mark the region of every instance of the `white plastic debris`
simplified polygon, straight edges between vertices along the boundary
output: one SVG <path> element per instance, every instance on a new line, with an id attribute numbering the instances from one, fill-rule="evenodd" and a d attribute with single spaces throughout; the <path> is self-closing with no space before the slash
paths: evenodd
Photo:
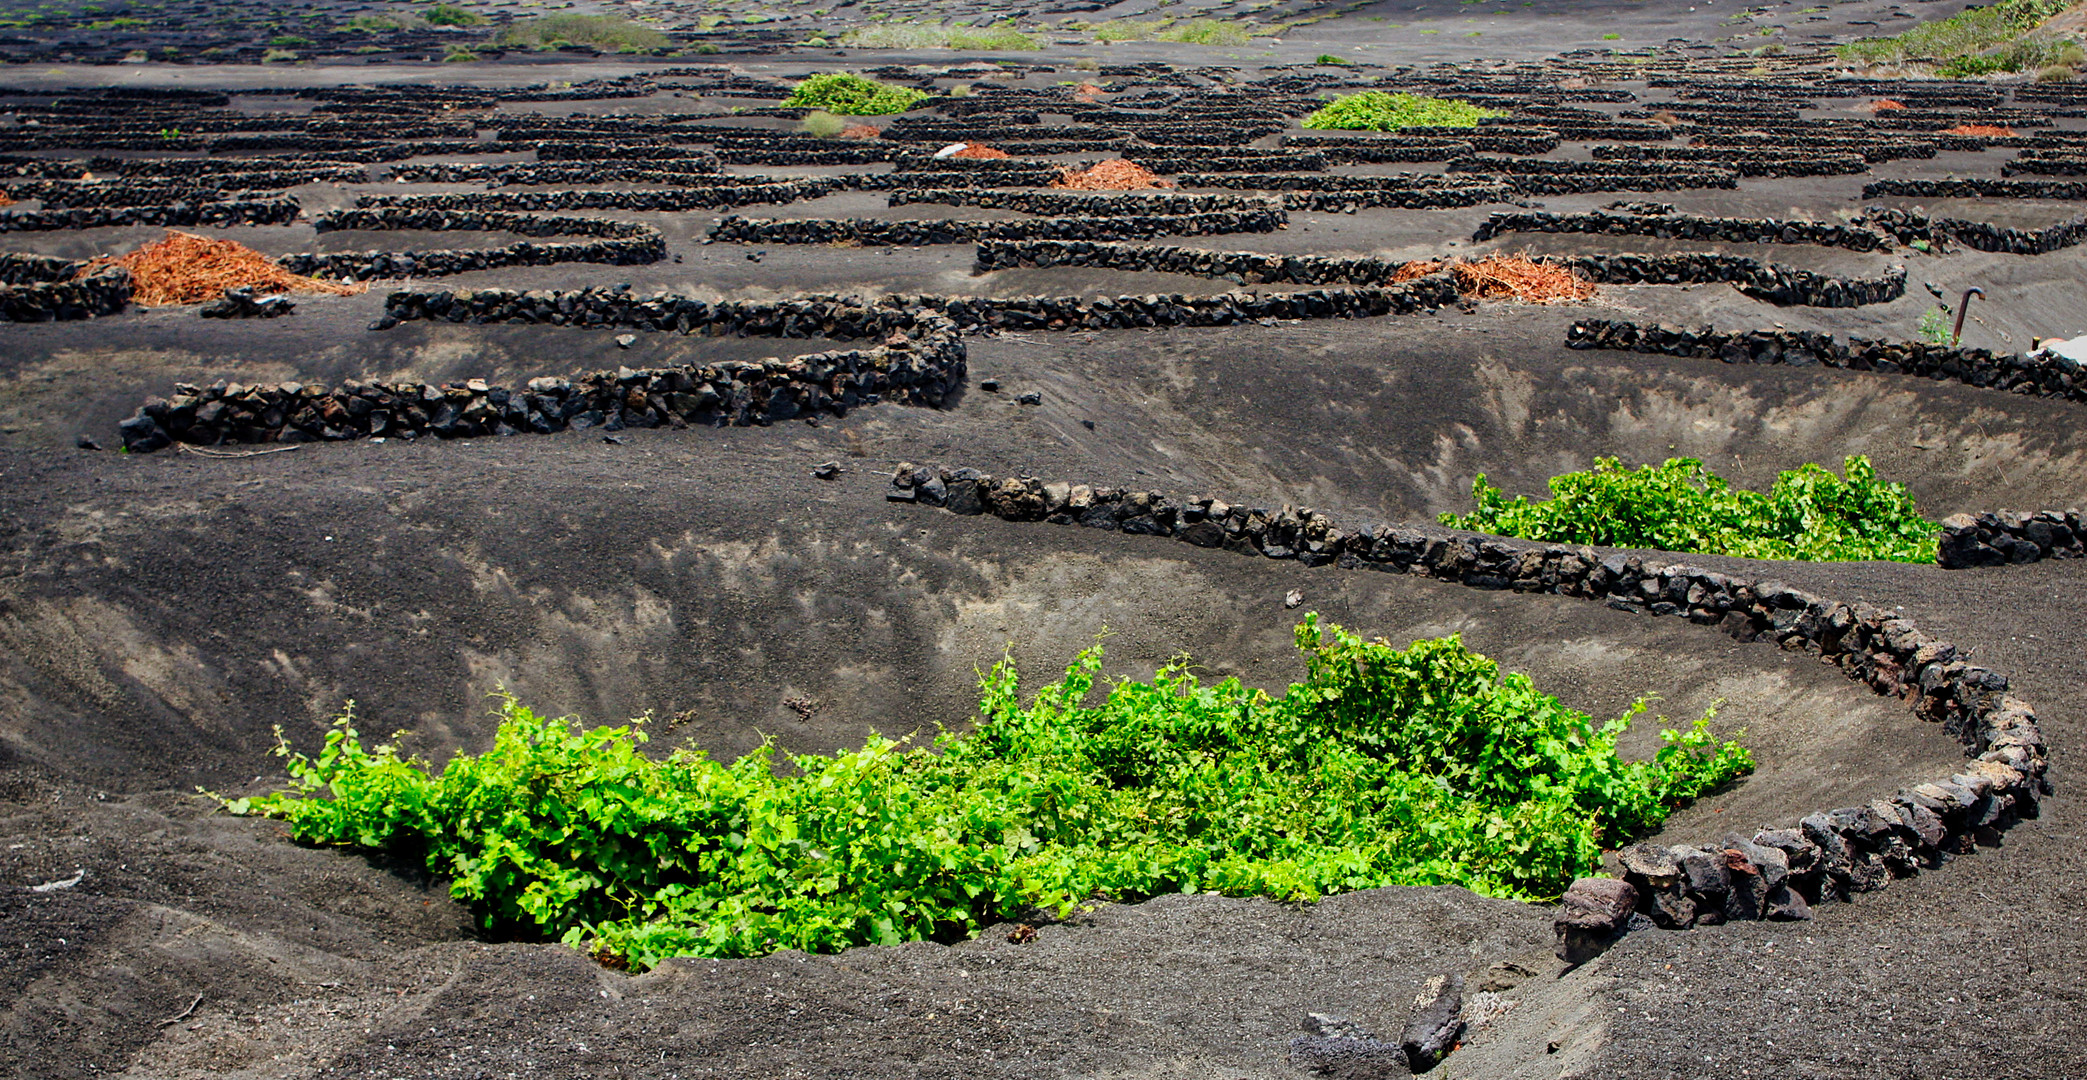
<path id="1" fill-rule="evenodd" d="M 966 149 L 969 144 L 960 142 L 950 144 L 937 151 L 932 157 L 938 159 L 944 159 L 952 157 Z"/>
<path id="2" fill-rule="evenodd" d="M 85 872 L 83 868 L 78 870 L 71 878 L 55 880 L 36 885 L 30 886 L 30 891 L 37 893 L 48 893 L 71 888 L 78 885 L 84 880 Z"/>
<path id="3" fill-rule="evenodd" d="M 2051 338 L 2042 340 L 2039 344 L 2040 350 L 2077 362 L 2087 363 L 2087 333 L 2070 339 Z"/>

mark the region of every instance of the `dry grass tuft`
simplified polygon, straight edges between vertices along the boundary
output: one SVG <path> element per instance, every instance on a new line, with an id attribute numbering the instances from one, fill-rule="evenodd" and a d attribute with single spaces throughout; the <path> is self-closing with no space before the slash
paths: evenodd
<path id="1" fill-rule="evenodd" d="M 1521 254 L 1496 254 L 1474 262 L 1458 262 L 1449 267 L 1461 293 L 1481 299 L 1507 299 L 1527 303 L 1548 303 L 1586 300 L 1595 296 L 1595 285 L 1565 268 Z"/>
<path id="2" fill-rule="evenodd" d="M 110 264 L 128 270 L 133 280 L 133 301 L 146 307 L 200 303 L 220 297 L 228 288 L 250 287 L 271 293 L 296 292 L 350 295 L 367 291 L 367 285 L 333 283 L 287 272 L 263 254 L 237 242 L 169 230 L 166 237 L 121 256 L 96 258 L 80 271 L 82 277 Z"/>
<path id="3" fill-rule="evenodd" d="M 1444 265 L 1441 261 L 1415 260 L 1404 264 L 1392 275 L 1391 282 L 1395 284 L 1410 281 L 1442 270 Z"/>

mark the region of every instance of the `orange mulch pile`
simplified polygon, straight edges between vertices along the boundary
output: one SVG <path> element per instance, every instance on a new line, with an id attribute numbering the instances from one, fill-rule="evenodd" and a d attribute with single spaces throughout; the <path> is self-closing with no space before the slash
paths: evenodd
<path id="1" fill-rule="evenodd" d="M 1092 83 L 1084 83 L 1073 92 L 1073 96 L 1078 100 L 1085 103 L 1092 103 L 1098 101 L 1106 92 L 1102 87 Z"/>
<path id="2" fill-rule="evenodd" d="M 1890 110 L 1902 110 L 1907 107 L 1897 100 L 1885 98 L 1860 107 L 1873 113 Z"/>
<path id="3" fill-rule="evenodd" d="M 118 257 L 93 259 L 79 272 L 82 277 L 110 264 L 127 270 L 133 279 L 133 300 L 143 306 L 190 304 L 216 299 L 228 288 L 249 287 L 268 292 L 299 292 L 350 295 L 367 291 L 367 284 L 339 284 L 289 273 L 263 254 L 237 242 L 169 230 L 165 238 Z"/>
<path id="4" fill-rule="evenodd" d="M 1085 171 L 1076 172 L 1068 170 L 1049 186 L 1054 188 L 1092 191 L 1172 188 L 1176 185 L 1144 168 L 1122 159 L 1111 159 L 1099 162 Z"/>
<path id="5" fill-rule="evenodd" d="M 0 190 L 0 207 L 12 205 L 16 202 L 5 190 Z"/>
<path id="6" fill-rule="evenodd" d="M 870 124 L 854 124 L 844 127 L 839 134 L 839 138 L 852 139 L 874 139 L 881 138 L 882 130 Z"/>
<path id="7" fill-rule="evenodd" d="M 967 144 L 965 148 L 950 155 L 954 158 L 969 159 L 1007 159 L 1011 156 L 1007 152 L 990 147 L 977 144 Z"/>
<path id="8" fill-rule="evenodd" d="M 2012 129 L 2002 126 L 1971 124 L 1962 124 L 1942 132 L 1949 135 L 1983 137 L 2011 137 L 2016 134 Z"/>
<path id="9" fill-rule="evenodd" d="M 1596 292 L 1595 286 L 1567 269 L 1521 255 L 1496 255 L 1473 262 L 1458 262 L 1450 267 L 1460 292 L 1482 299 L 1511 299 L 1528 303 L 1547 303 L 1590 299 Z"/>
<path id="10" fill-rule="evenodd" d="M 1444 264 L 1438 261 L 1417 260 L 1403 264 L 1393 275 L 1391 279 L 1392 283 L 1402 283 L 1440 271 Z"/>

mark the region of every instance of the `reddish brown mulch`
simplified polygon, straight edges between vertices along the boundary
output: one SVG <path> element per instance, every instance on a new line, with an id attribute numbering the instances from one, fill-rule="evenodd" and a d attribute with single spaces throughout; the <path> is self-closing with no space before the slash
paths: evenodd
<path id="1" fill-rule="evenodd" d="M 1108 190 L 1132 190 L 1174 188 L 1175 184 L 1142 167 L 1121 159 L 1110 159 L 1098 163 L 1084 171 L 1076 172 L 1068 170 L 1050 185 L 1054 188 L 1097 191 Z"/>
<path id="2" fill-rule="evenodd" d="M 1527 303 L 1550 303 L 1590 299 L 1595 293 L 1595 285 L 1565 268 L 1521 254 L 1496 254 L 1476 261 L 1455 263 L 1450 268 L 1460 292 L 1481 299 L 1510 299 Z"/>
<path id="3" fill-rule="evenodd" d="M 334 283 L 289 273 L 263 254 L 237 242 L 169 230 L 166 237 L 121 256 L 92 259 L 80 272 L 81 277 L 110 264 L 128 270 L 133 282 L 133 300 L 144 307 L 198 303 L 218 298 L 228 288 L 250 287 L 271 292 L 299 292 L 350 295 L 367 291 L 367 285 Z"/>

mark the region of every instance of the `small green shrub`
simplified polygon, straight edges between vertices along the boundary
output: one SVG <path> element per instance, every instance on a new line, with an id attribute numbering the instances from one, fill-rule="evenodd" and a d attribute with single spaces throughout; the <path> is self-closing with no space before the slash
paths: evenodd
<path id="1" fill-rule="evenodd" d="M 1707 716 L 1685 731 L 1662 731 L 1663 748 L 1649 761 L 1623 762 L 1615 744 L 1644 705 L 1599 726 L 1450 636 L 1400 649 L 1319 624 L 1314 614 L 1295 629 L 1307 677 L 1278 698 L 1231 680 L 1203 686 L 1180 658 L 1144 682 L 1118 682 L 1090 705 L 1104 659 L 1098 644 L 1024 703 L 1014 665 L 1005 659 L 981 677 L 980 715 L 973 729 L 916 749 L 873 735 L 859 750 L 791 756 L 780 770 L 768 745 L 728 766 L 686 748 L 657 761 L 642 754 L 643 723 L 582 731 L 502 697 L 496 742 L 485 755 L 457 755 L 438 771 L 388 745 L 364 746 L 350 712 L 337 720 L 314 758 L 279 747 L 292 782 L 286 791 L 220 802 L 229 812 L 282 818 L 298 840 L 389 852 L 425 864 L 495 932 L 560 939 L 641 970 L 676 955 L 738 956 L 961 936 L 1037 908 L 1061 915 L 1080 902 L 1208 891 L 1296 900 L 1385 885 L 1457 884 L 1494 895 L 1546 899 L 1600 866 L 1600 852 L 1657 827 L 1674 808 L 1753 769 L 1746 749 L 1711 736 Z"/>
<path id="2" fill-rule="evenodd" d="M 1623 36 L 1619 33 L 1611 32 L 1602 34 L 1602 40 L 1620 40 Z"/>
<path id="3" fill-rule="evenodd" d="M 1938 528 L 1919 516 L 1914 500 L 1902 484 L 1880 481 L 1866 456 L 1849 456 L 1844 463 L 1845 479 L 1814 463 L 1780 473 L 1769 493 L 1734 488 L 1693 458 L 1677 458 L 1632 470 L 1623 468 L 1617 458 L 1597 458 L 1592 471 L 1565 474 L 1549 480 L 1550 499 L 1533 503 L 1521 495 L 1510 500 L 1481 473 L 1472 485 L 1476 509 L 1468 515 L 1441 514 L 1440 523 L 1456 528 L 1543 541 L 1786 560 L 1885 560 L 1922 563 L 1935 561 Z"/>
<path id="4" fill-rule="evenodd" d="M 813 110 L 800 121 L 800 129 L 806 134 L 824 138 L 836 137 L 846 128 L 846 121 L 834 114 L 823 110 Z"/>
<path id="5" fill-rule="evenodd" d="M 1302 120 L 1303 127 L 1315 129 L 1392 131 L 1410 127 L 1475 127 L 1482 119 L 1505 115 L 1502 111 L 1482 107 L 1461 101 L 1371 90 L 1339 97 Z"/>
<path id="6" fill-rule="evenodd" d="M 927 24 L 886 22 L 858 27 L 842 35 L 842 43 L 853 47 L 906 49 L 941 48 L 969 51 L 1030 51 L 1042 49 L 1042 42 L 1009 24 L 1001 24 L 990 27 L 957 27 Z"/>
<path id="7" fill-rule="evenodd" d="M 487 21 L 483 16 L 457 5 L 438 3 L 432 7 L 422 16 L 428 24 L 436 26 L 467 27 L 481 25 Z"/>
<path id="8" fill-rule="evenodd" d="M 782 102 L 783 107 L 809 107 L 841 115 L 885 115 L 903 112 L 930 95 L 915 89 L 885 84 L 847 73 L 833 72 L 813 75 L 798 83 L 789 97 Z"/>
<path id="9" fill-rule="evenodd" d="M 502 46 L 545 49 L 567 44 L 589 47 L 601 52 L 654 51 L 670 48 L 671 41 L 665 34 L 620 17 L 570 14 L 542 16 L 515 22 L 500 31 L 495 40 Z"/>
<path id="10" fill-rule="evenodd" d="M 1953 330 L 1947 312 L 1940 307 L 1929 307 L 1918 319 L 1916 329 L 1922 340 L 1930 344 L 1948 346 L 1953 344 Z"/>
<path id="11" fill-rule="evenodd" d="M 1155 34 L 1159 41 L 1207 46 L 1243 46 L 1249 43 L 1252 35 L 1249 28 L 1237 23 L 1207 18 L 1194 18 L 1169 26 Z"/>
<path id="12" fill-rule="evenodd" d="M 365 33 L 378 33 L 405 30 L 409 24 L 398 16 L 386 14 L 362 14 L 354 17 L 340 27 L 344 32 Z"/>
<path id="13" fill-rule="evenodd" d="M 2031 31 L 2046 20 L 2074 6 L 2079 0 L 1999 0 L 1988 6 L 1969 9 L 1948 18 L 1924 23 L 1893 37 L 1863 39 L 1840 47 L 1836 53 L 1844 60 L 1874 64 L 1902 63 L 1908 61 L 1947 61 L 2004 45 Z"/>
<path id="14" fill-rule="evenodd" d="M 273 47 L 283 49 L 295 49 L 309 47 L 312 43 L 311 39 L 295 35 L 280 35 L 269 39 L 268 44 Z"/>
<path id="15" fill-rule="evenodd" d="M 1315 64 L 1331 66 L 1352 66 L 1352 62 L 1344 58 L 1330 54 L 1321 54 L 1315 59 Z"/>

